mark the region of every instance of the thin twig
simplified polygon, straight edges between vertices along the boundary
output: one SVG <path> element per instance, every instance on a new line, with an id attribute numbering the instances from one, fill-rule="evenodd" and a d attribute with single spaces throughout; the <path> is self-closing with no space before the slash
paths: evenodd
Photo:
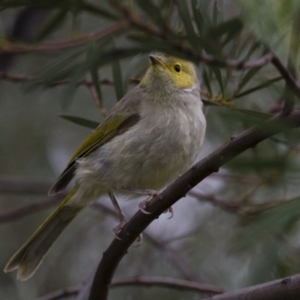
<path id="1" fill-rule="evenodd" d="M 235 214 L 241 217 L 257 215 L 279 206 L 281 206 L 291 202 L 295 201 L 295 198 L 287 200 L 283 199 L 275 200 L 271 202 L 259 204 L 260 205 L 244 205 L 238 202 L 231 202 L 218 199 L 213 195 L 205 195 L 201 193 L 191 191 L 189 194 L 193 196 L 200 201 L 208 202 L 215 206 L 220 208 L 227 212 Z"/>
<path id="2" fill-rule="evenodd" d="M 276 143 L 282 144 L 286 146 L 291 150 L 298 152 L 300 152 L 300 146 L 297 145 L 288 141 L 275 137 L 273 137 L 269 139 Z"/>
<path id="3" fill-rule="evenodd" d="M 83 35 L 71 38 L 58 40 L 53 42 L 46 42 L 38 44 L 17 44 L 11 43 L 7 41 L 2 41 L 0 44 L 0 53 L 19 54 L 25 54 L 37 52 L 41 53 L 62 50 L 86 44 L 92 41 L 97 41 L 116 33 L 122 32 L 128 28 L 130 24 L 127 20 L 121 20 L 112 25 L 98 31 Z"/>
<path id="4" fill-rule="evenodd" d="M 36 80 L 36 77 L 30 75 L 24 74 L 12 74 L 0 71 L 0 79 L 11 82 L 18 83 L 27 83 Z M 52 83 L 45 82 L 45 83 L 41 82 L 40 84 L 45 86 L 48 87 L 53 87 L 68 84 L 72 81 L 68 80 L 59 80 L 61 81 L 50 82 Z M 93 86 L 94 85 L 92 80 L 84 79 L 81 80 L 77 82 L 77 86 L 83 85 L 89 87 Z M 110 79 L 103 79 L 99 81 L 99 84 L 112 86 L 114 85 L 114 81 Z M 133 84 L 137 84 L 141 81 L 137 78 L 130 78 L 129 83 Z"/>
<path id="5" fill-rule="evenodd" d="M 0 224 L 14 221 L 19 218 L 24 217 L 42 210 L 44 210 L 60 202 L 62 198 L 62 196 L 56 196 L 52 198 L 45 201 L 41 201 L 21 206 L 20 207 L 11 209 L 4 212 L 0 213 Z"/>
<path id="6" fill-rule="evenodd" d="M 131 286 L 138 286 L 153 287 L 153 286 L 179 290 L 184 291 L 190 291 L 200 293 L 219 294 L 224 292 L 224 290 L 210 285 L 196 282 L 179 279 L 162 277 L 148 277 L 138 276 L 136 277 L 121 278 L 113 280 L 111 287 L 113 288 Z M 76 295 L 81 291 L 82 285 L 77 285 L 77 286 L 64 289 L 56 291 L 35 300 L 56 300 L 60 299 L 64 297 L 68 297 Z"/>

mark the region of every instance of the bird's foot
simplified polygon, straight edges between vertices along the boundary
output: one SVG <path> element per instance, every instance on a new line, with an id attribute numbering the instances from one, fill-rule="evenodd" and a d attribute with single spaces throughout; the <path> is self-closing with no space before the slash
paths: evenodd
<path id="1" fill-rule="evenodd" d="M 119 236 L 120 231 L 122 230 L 127 223 L 127 221 L 128 220 L 124 219 L 119 223 L 119 225 L 114 228 L 113 229 L 113 234 L 116 239 L 121 240 L 122 240 Z M 137 244 L 135 245 L 132 246 L 134 247 L 138 247 L 142 244 L 143 240 L 143 236 L 141 232 L 138 237 L 136 241 L 137 241 Z"/>
<path id="2" fill-rule="evenodd" d="M 174 213 L 173 207 L 172 206 L 170 207 L 165 211 L 163 212 L 166 213 L 170 213 L 170 216 L 167 218 L 170 219 L 173 217 Z"/>
<path id="3" fill-rule="evenodd" d="M 123 240 L 119 237 L 118 233 L 119 234 L 122 229 L 123 229 L 127 222 L 128 221 L 124 218 L 114 229 L 113 227 L 113 234 L 116 239 L 121 240 Z"/>
<path id="4" fill-rule="evenodd" d="M 150 196 L 147 199 L 139 203 L 139 209 L 142 213 L 147 214 L 151 214 L 151 213 L 146 211 L 147 206 L 152 199 L 158 195 L 158 192 L 154 190 L 150 189 L 142 189 L 127 187 L 123 187 L 122 189 L 124 190 L 133 192 L 138 194 Z"/>

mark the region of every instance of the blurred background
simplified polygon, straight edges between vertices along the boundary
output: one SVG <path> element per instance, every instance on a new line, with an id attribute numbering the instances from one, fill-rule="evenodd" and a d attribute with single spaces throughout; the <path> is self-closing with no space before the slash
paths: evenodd
<path id="1" fill-rule="evenodd" d="M 271 49 L 286 64 L 290 60 L 296 75 L 299 43 L 297 16 L 300 8 L 298 1 L 227 0 L 153 1 L 54 1 L 15 1 L 1 1 L 0 8 L 0 264 L 2 269 L 12 255 L 27 239 L 58 204 L 61 197 L 47 198 L 47 191 L 57 178 L 75 149 L 118 100 L 139 81 L 148 65 L 148 53 L 155 49 L 192 60 L 197 64 L 208 127 L 204 145 L 199 157 L 201 159 L 242 131 L 259 124 L 281 110 L 286 88 L 284 79 L 272 65 L 240 70 L 221 68 L 200 62 L 199 52 L 225 60 L 254 60 L 262 56 L 266 48 Z M 182 279 L 205 283 L 228 290 L 265 282 L 300 272 L 299 216 L 300 212 L 299 171 L 299 130 L 292 130 L 275 136 L 248 150 L 195 187 L 187 196 L 174 205 L 174 216 L 171 220 L 166 213 L 147 228 L 142 246 L 132 247 L 117 269 L 116 277 L 157 276 Z M 58 240 L 35 275 L 27 282 L 17 282 L 14 273 L 0 273 L 0 299 L 36 299 L 54 291 L 83 284 L 90 281 L 105 250 L 113 238 L 112 229 L 118 224 L 109 199 L 105 197 L 80 214 Z M 113 288 L 108 299 L 200 299 L 208 295 L 183 290 L 179 291 L 158 287 L 145 288 L 133 286 Z M 136 212 L 140 200 L 123 199 L 120 203 L 128 218 Z M 76 299 L 77 295 L 67 295 L 57 298 L 42 299 Z M 127 22 L 131 17 L 136 17 L 135 22 Z"/>

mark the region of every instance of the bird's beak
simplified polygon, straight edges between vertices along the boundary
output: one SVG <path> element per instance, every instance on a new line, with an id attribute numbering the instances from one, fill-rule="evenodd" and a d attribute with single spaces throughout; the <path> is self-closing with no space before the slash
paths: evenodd
<path id="1" fill-rule="evenodd" d="M 154 54 L 150 54 L 149 57 L 151 61 L 152 65 L 159 65 L 163 67 L 165 67 L 165 66 L 161 60 L 155 55 Z"/>

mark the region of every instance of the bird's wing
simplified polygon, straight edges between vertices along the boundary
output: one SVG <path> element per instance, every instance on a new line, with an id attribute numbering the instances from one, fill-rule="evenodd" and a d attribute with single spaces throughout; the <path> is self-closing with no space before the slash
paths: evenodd
<path id="1" fill-rule="evenodd" d="M 95 150 L 107 143 L 116 136 L 125 132 L 133 126 L 140 120 L 139 109 L 143 96 L 143 90 L 139 87 L 135 87 L 120 100 L 114 107 L 109 115 L 86 139 L 75 152 L 64 170 L 56 182 L 49 191 L 49 195 L 53 195 L 62 190 L 66 187 L 73 177 L 77 166 L 76 160 L 85 157 Z"/>

